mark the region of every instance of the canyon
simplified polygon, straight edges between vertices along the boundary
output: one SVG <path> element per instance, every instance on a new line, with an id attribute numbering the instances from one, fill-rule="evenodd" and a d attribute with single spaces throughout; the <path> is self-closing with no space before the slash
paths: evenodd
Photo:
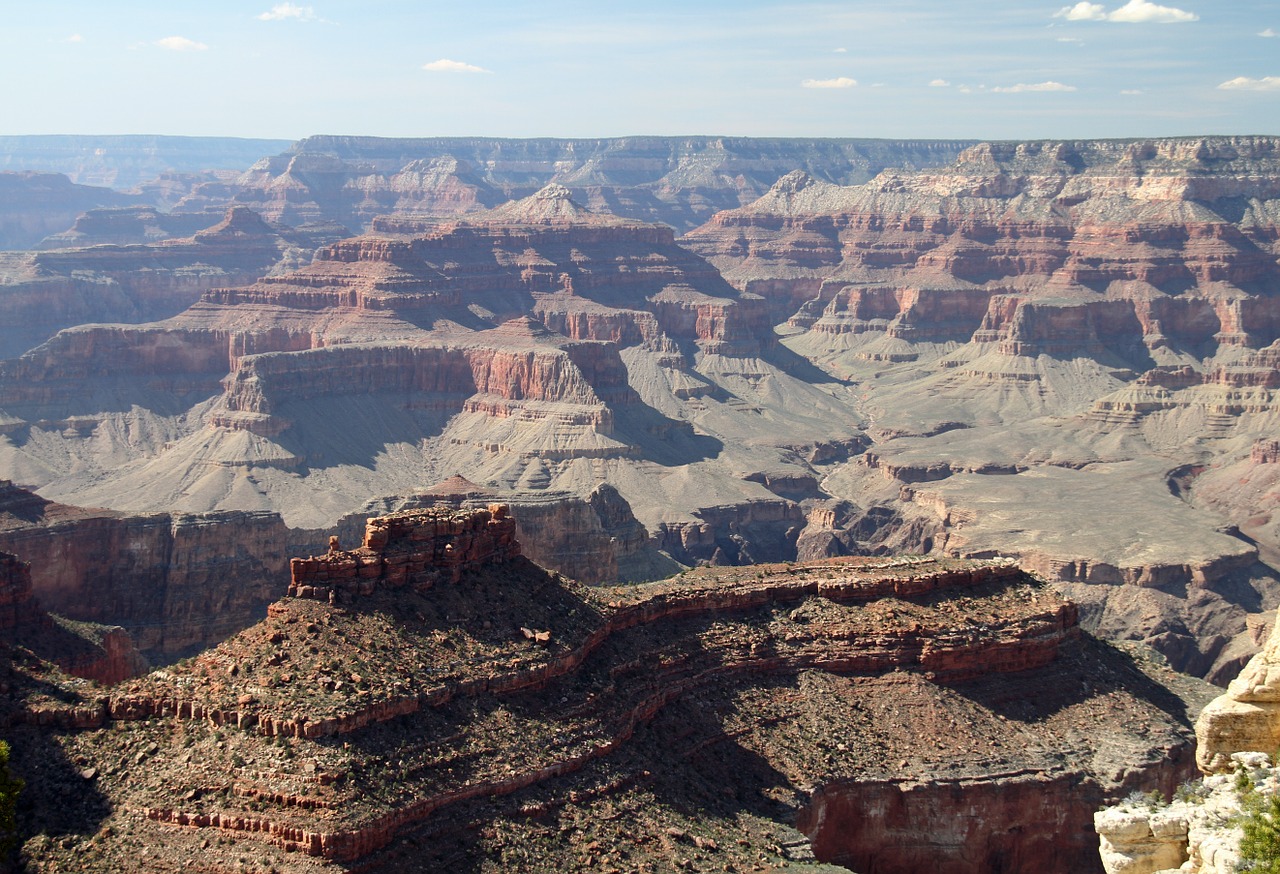
<path id="1" fill-rule="evenodd" d="M 16 767 L 27 780 L 22 859 L 31 870 L 234 870 L 245 865 L 281 871 L 471 867 L 546 870 L 585 866 L 709 870 L 758 865 L 830 872 L 840 870 L 976 872 L 994 870 L 1097 871 L 1092 815 L 1099 803 L 1134 790 L 1169 791 L 1193 771 L 1191 719 L 1213 688 L 1081 632 L 1076 608 L 1009 562 L 934 558 L 830 558 L 815 562 L 698 569 L 658 583 L 588 588 L 528 562 L 506 504 L 459 510 L 441 505 L 370 518 L 361 543 L 291 560 L 290 584 L 262 621 L 190 660 L 108 687 L 61 677 L 21 643 L 3 643 L 10 658 L 0 708 Z"/>
<path id="2" fill-rule="evenodd" d="M 250 282 L 213 278 L 162 321 L 70 326 L 0 363 L 0 475 L 55 501 L 131 513 L 276 512 L 291 530 L 354 535 L 361 511 L 393 511 L 461 476 L 460 490 L 512 503 L 517 521 L 543 511 L 560 521 L 520 533 L 536 560 L 588 581 L 649 580 L 698 563 L 732 564 L 890 551 L 1016 558 L 1080 604 L 1085 628 L 1152 646 L 1179 668 L 1224 683 L 1262 643 L 1279 594 L 1274 516 L 1277 359 L 1277 140 L 1267 137 L 977 144 L 650 138 L 603 141 L 388 140 L 317 136 L 236 176 L 165 189 L 175 217 L 228 208 L 263 247 Z M 47 244 L 108 242 L 137 254 L 186 246 L 158 215 L 139 209 L 92 214 Z M 278 221 L 318 230 L 290 256 L 267 264 Z M 100 259 L 110 245 L 24 255 L 31 258 Z M 546 511 L 563 497 L 578 509 Z M 339 225 L 362 233 L 338 240 Z"/>

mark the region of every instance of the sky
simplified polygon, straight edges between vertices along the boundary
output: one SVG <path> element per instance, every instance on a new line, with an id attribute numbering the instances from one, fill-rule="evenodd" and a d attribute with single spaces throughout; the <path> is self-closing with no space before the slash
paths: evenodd
<path id="1" fill-rule="evenodd" d="M 8 1 L 0 31 L 0 81 L 7 82 L 0 134 L 148 134 L 299 138 L 309 135 L 571 137 L 674 135 L 1008 139 L 1128 137 L 1210 134 L 1280 134 L 1280 2 L 1270 0 L 1116 0 L 1068 3 L 985 0 L 801 3 L 748 0 L 478 2 L 465 5 L 427 0 L 309 0 L 305 2 L 82 0 Z"/>

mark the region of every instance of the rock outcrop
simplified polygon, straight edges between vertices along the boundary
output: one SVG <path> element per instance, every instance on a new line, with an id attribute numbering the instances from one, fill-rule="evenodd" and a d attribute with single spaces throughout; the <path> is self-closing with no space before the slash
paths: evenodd
<path id="1" fill-rule="evenodd" d="M 1197 742 L 1197 761 L 1201 769 L 1207 773 L 1230 770 L 1232 754 L 1253 751 L 1274 751 L 1280 749 L 1280 631 L 1274 628 L 1263 650 L 1252 658 L 1238 676 L 1228 685 L 1227 692 L 1216 699 L 1205 708 L 1196 724 Z"/>
<path id="2" fill-rule="evenodd" d="M 102 211 L 86 215 L 84 235 L 90 238 L 78 243 L 70 237 L 65 241 L 76 246 L 22 255 L 10 254 L 0 259 L 0 358 L 13 358 L 43 342 L 65 327 L 98 322 L 143 322 L 171 317 L 195 303 L 204 291 L 222 285 L 252 282 L 275 269 L 286 269 L 308 261 L 317 241 L 287 229 L 268 226 L 256 213 L 244 207 L 232 207 L 223 214 L 157 218 L 157 223 L 177 230 L 197 226 L 189 233 L 153 242 L 99 245 L 95 236 L 113 235 L 100 226 L 123 220 L 126 225 L 147 220 L 144 210 Z"/>
<path id="3" fill-rule="evenodd" d="M 23 172 L 0 172 L 0 251 L 31 249 L 48 235 L 66 231 L 84 211 L 105 207 L 121 207 L 139 203 L 142 198 L 104 188 L 74 183 L 63 174 L 27 171 Z"/>
<path id="4" fill-rule="evenodd" d="M 0 549 L 17 554 L 30 566 L 30 582 L 42 608 L 73 620 L 121 627 L 131 635 L 139 649 L 157 659 L 170 660 L 214 644 L 261 619 L 289 577 L 288 560 L 291 544 L 305 540 L 306 535 L 287 530 L 277 513 L 226 511 L 208 514 L 160 514 L 138 515 L 55 504 L 0 480 Z"/>
<path id="5" fill-rule="evenodd" d="M 32 599 L 32 587 L 29 564 L 9 553 L 0 552 L 0 629 L 11 629 L 34 620 L 38 614 L 38 608 Z"/>
<path id="6" fill-rule="evenodd" d="M 230 184 L 220 182 L 198 187 L 180 204 L 185 209 L 224 204 L 231 199 L 251 206 L 271 218 L 292 224 L 324 218 L 355 228 L 368 229 L 379 215 L 401 213 L 449 216 L 489 208 L 532 194 L 551 183 L 565 186 L 575 198 L 594 210 L 685 229 L 698 225 L 717 210 L 737 207 L 760 196 L 778 177 L 799 166 L 829 181 L 851 184 L 867 180 L 886 167 L 943 165 L 969 142 L 857 140 L 751 139 L 715 137 L 639 137 L 577 140 L 549 138 L 518 140 L 483 138 L 398 139 L 320 136 L 304 139 L 282 154 L 261 160 Z"/>
<path id="7" fill-rule="evenodd" d="M 295 563 L 294 596 L 273 605 L 265 621 L 190 662 L 114 688 L 48 695 L 18 675 L 4 712 L 19 764 L 33 745 L 53 743 L 47 798 L 57 798 L 65 780 L 90 780 L 105 805 L 83 841 L 27 842 L 29 858 L 54 866 L 69 852 L 102 871 L 125 870 L 139 840 L 163 867 L 208 840 L 203 864 L 218 872 L 246 853 L 283 871 L 311 869 L 315 858 L 394 871 L 436 867 L 493 852 L 515 870 L 563 868 L 625 848 L 633 864 L 687 856 L 693 870 L 818 858 L 887 872 L 913 869 L 920 852 L 873 797 L 906 796 L 917 834 L 952 831 L 962 809 L 969 838 L 932 847 L 939 870 L 975 871 L 1010 862 L 1049 871 L 1090 870 L 1062 844 L 1017 837 L 1058 798 L 1054 821 L 1071 847 L 1098 801 L 1128 789 L 1165 786 L 1186 771 L 1188 731 L 1167 708 L 1198 691 L 1165 687 L 1172 674 L 1146 673 L 1079 634 L 1075 609 L 1006 563 L 909 558 L 702 571 L 644 586 L 587 591 L 518 558 L 511 518 L 498 506 L 485 510 L 407 512 L 369 520 L 365 546 Z M 43 801 L 32 799 L 33 827 L 82 814 Z M 1043 795 L 1039 805 L 996 802 L 1033 786 Z M 795 817 L 807 834 L 778 841 L 779 819 Z M 841 838 L 857 822 L 870 824 L 856 849 Z M 611 824 L 579 840 L 577 830 L 588 821 Z M 419 554 L 426 563 L 414 579 L 401 570 Z M 560 824 L 567 843 L 540 841 Z M 66 760 L 78 769 L 64 778 L 55 763 Z"/>
<path id="8" fill-rule="evenodd" d="M 585 499 L 564 491 L 485 488 L 461 476 L 453 476 L 420 493 L 376 499 L 365 503 L 360 510 L 341 519 L 335 529 L 342 543 L 362 542 L 367 518 L 399 511 L 446 505 L 458 509 L 482 509 L 496 503 L 509 505 L 515 522 L 515 536 L 521 545 L 522 554 L 539 565 L 583 583 L 592 584 L 654 579 L 681 569 L 652 545 L 645 527 L 636 519 L 630 506 L 614 487 L 604 483 L 596 487 Z"/>
<path id="9" fill-rule="evenodd" d="M 502 564 L 521 555 L 509 507 L 497 503 L 484 510 L 462 511 L 447 509 L 412 510 L 368 520 L 362 545 L 354 550 L 341 550 L 338 538 L 331 539 L 330 548 L 325 555 L 291 559 L 288 596 L 346 603 L 355 597 L 371 595 L 382 589 L 393 590 L 408 586 L 415 591 L 425 591 L 437 584 L 458 584 L 466 572 Z"/>

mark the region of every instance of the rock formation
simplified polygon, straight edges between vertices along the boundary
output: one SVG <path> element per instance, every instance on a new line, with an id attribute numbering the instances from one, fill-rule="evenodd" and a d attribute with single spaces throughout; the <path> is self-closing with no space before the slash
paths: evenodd
<path id="1" fill-rule="evenodd" d="M 660 567 L 898 551 L 1015 556 L 1081 604 L 1088 628 L 1149 643 L 1180 668 L 1223 682 L 1258 648 L 1259 618 L 1280 600 L 1268 461 L 1247 460 L 1254 442 L 1274 438 L 1280 311 L 1275 311 L 1280 180 L 1273 137 L 926 146 L 818 144 L 756 201 L 721 212 L 677 242 L 669 228 L 603 213 L 628 211 L 609 180 L 626 168 L 631 193 L 651 184 L 677 206 L 710 186 L 742 202 L 784 166 L 782 144 L 728 141 L 575 143 L 506 143 L 500 161 L 491 142 L 315 139 L 264 163 L 231 188 L 207 189 L 183 208 L 199 209 L 233 196 L 289 220 L 348 219 L 368 233 L 322 247 L 315 262 L 241 287 L 212 288 L 186 313 L 147 326 L 79 326 L 0 369 L 0 474 L 53 498 L 135 511 L 279 510 L 291 526 L 327 530 L 375 496 L 412 496 L 455 474 L 501 495 L 564 491 L 582 500 L 609 484 L 650 538 L 624 575 L 657 575 Z M 507 196 L 533 190 L 559 171 L 558 181 L 505 206 Z M 883 168 L 900 147 L 912 167 Z"/>
<path id="2" fill-rule="evenodd" d="M 757 198 L 780 176 L 799 167 L 829 181 L 848 184 L 865 181 L 884 168 L 944 164 L 970 143 L 934 141 L 755 139 L 712 137 L 638 137 L 596 140 L 459 138 L 401 139 L 320 136 L 304 139 L 283 153 L 261 160 L 231 183 L 219 182 L 196 187 L 178 206 L 187 210 L 224 205 L 232 200 L 251 206 L 273 220 L 296 224 L 324 219 L 367 231 L 378 215 L 403 213 L 449 216 L 490 208 L 531 195 L 548 184 L 564 184 L 576 199 L 594 210 L 649 222 L 660 221 L 681 230 L 695 227 L 719 209 L 734 208 Z"/>
<path id="3" fill-rule="evenodd" d="M 1206 707 L 1197 722 L 1197 761 L 1201 769 L 1207 773 L 1230 770 L 1232 754 L 1240 752 L 1280 750 L 1280 629 L 1274 627 L 1263 650 L 1251 658 L 1239 675 L 1228 685 L 1227 692 L 1217 698 Z"/>
<path id="4" fill-rule="evenodd" d="M 508 511 L 499 506 L 465 511 L 417 510 L 369 520 L 363 546 L 293 562 L 292 596 L 273 605 L 266 620 L 191 661 L 106 690 L 67 687 L 54 696 L 20 664 L 2 705 L 17 764 L 44 768 L 25 823 L 29 864 L 55 868 L 73 859 L 101 871 L 136 870 L 140 845 L 151 870 L 176 870 L 195 857 L 209 871 L 232 870 L 240 857 L 286 872 L 355 865 L 389 871 L 455 867 L 497 857 L 509 871 L 654 863 L 704 871 L 761 864 L 806 868 L 815 858 L 860 870 L 919 871 L 921 834 L 946 836 L 926 850 L 938 871 L 1087 871 L 1088 823 L 1098 802 L 1134 789 L 1170 789 L 1190 768 L 1186 709 L 1204 695 L 1196 684 L 1096 644 L 1078 630 L 1075 608 L 1007 563 L 933 559 L 838 559 L 803 565 L 700 570 L 662 583 L 588 591 L 519 558 Z"/>
<path id="5" fill-rule="evenodd" d="M 802 363 L 778 354 L 759 298 L 734 292 L 705 262 L 676 245 L 671 229 L 588 212 L 558 185 L 522 201 L 458 220 L 387 217 L 372 234 L 326 246 L 308 267 L 242 288 L 214 289 L 179 317 L 144 326 L 87 326 L 63 332 L 40 348 L 0 367 L 0 405 L 10 417 L 11 444 L 0 448 L 0 470 L 49 496 L 131 510 L 278 509 L 293 527 L 329 528 L 375 495 L 412 495 L 457 473 L 489 490 L 537 494 L 560 490 L 587 501 L 605 483 L 614 489 L 612 516 L 629 516 L 657 539 L 643 547 L 626 545 L 632 574 L 676 562 L 780 560 L 791 557 L 804 519 L 789 484 L 814 480 L 809 456 L 840 457 L 862 445 L 850 391 L 837 383 L 811 385 Z M 102 396 L 131 398 L 127 416 L 101 404 Z M 106 457 L 93 444 L 108 432 L 117 451 Z M 583 576 L 603 580 L 607 564 Z"/>
<path id="6" fill-rule="evenodd" d="M 102 207 L 118 207 L 138 203 L 138 197 L 103 188 L 75 184 L 64 175 L 53 173 L 23 172 L 0 172 L 0 251 L 27 249 L 33 247 L 48 235 L 64 231 L 85 211 Z"/>
<path id="7" fill-rule="evenodd" d="M 38 613 L 38 609 L 32 599 L 32 588 L 29 565 L 12 554 L 0 552 L 0 629 L 11 629 L 34 620 Z"/>
<path id="8" fill-rule="evenodd" d="M 101 240 L 116 234 L 103 226 L 125 225 L 121 237 L 131 233 L 130 224 L 147 221 L 147 210 L 98 211 L 87 214 L 60 242 L 84 244 L 77 248 L 58 249 L 24 255 L 10 254 L 0 258 L 0 358 L 12 358 L 50 338 L 61 329 L 92 322 L 144 322 L 176 315 L 198 300 L 202 292 L 220 285 L 251 282 L 275 269 L 285 269 L 307 262 L 319 241 L 306 234 L 268 226 L 256 213 L 244 207 L 232 207 L 223 214 L 156 218 L 157 225 L 180 231 L 195 224 L 198 229 L 181 237 L 147 243 L 107 244 Z"/>
<path id="9" fill-rule="evenodd" d="M 148 663 L 137 650 L 128 634 L 122 628 L 88 623 L 71 623 L 60 617 L 50 617 L 34 598 L 29 564 L 11 554 L 0 551 L 0 630 L 4 637 L 0 647 L 0 665 L 7 666 L 26 657 L 53 665 L 60 671 L 70 676 L 106 684 L 115 683 L 141 675 L 148 669 Z"/>
<path id="10" fill-rule="evenodd" d="M 81 508 L 55 504 L 0 480 L 0 549 L 21 556 L 41 607 L 71 620 L 124 627 L 141 650 L 157 660 L 170 660 L 214 644 L 261 619 L 287 579 L 290 546 L 311 541 L 310 532 L 290 532 L 276 513 L 230 511 L 205 514 L 163 514 L 135 515 L 107 510 Z"/>
<path id="11" fill-rule="evenodd" d="M 1180 787 L 1171 804 L 1157 795 L 1133 797 L 1097 813 L 1094 820 L 1103 867 L 1107 874 L 1152 874 L 1163 871 L 1179 871 L 1188 874 L 1235 874 L 1239 869 L 1240 822 L 1251 804 L 1280 790 L 1280 783 L 1265 753 L 1236 753 L 1231 757 L 1234 774 L 1214 774 Z"/>
<path id="12" fill-rule="evenodd" d="M 890 548 L 1015 555 L 1085 604 L 1089 627 L 1146 639 L 1184 668 L 1225 680 L 1253 647 L 1241 611 L 1205 636 L 1204 615 L 1275 607 L 1276 593 L 1274 560 L 1275 536 L 1261 523 L 1263 508 L 1199 496 L 1195 473 L 1229 464 L 1254 440 L 1275 430 L 1277 311 L 1280 169 L 1275 137 L 1226 137 L 1132 142 L 1044 142 L 975 145 L 947 168 L 885 172 L 862 186 L 842 187 L 801 172 L 787 175 L 756 203 L 721 213 L 682 240 L 717 266 L 736 287 L 767 298 L 776 321 L 788 321 L 784 347 L 861 386 L 873 449 L 823 481 L 823 491 L 868 513 L 875 510 L 896 529 L 877 535 Z M 1240 539 L 1247 525 L 1262 537 Z"/>

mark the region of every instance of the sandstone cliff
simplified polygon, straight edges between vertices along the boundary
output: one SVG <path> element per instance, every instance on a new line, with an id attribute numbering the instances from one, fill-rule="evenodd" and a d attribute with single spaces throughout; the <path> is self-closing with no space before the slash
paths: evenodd
<path id="1" fill-rule="evenodd" d="M 291 534 L 277 514 L 240 512 L 136 515 L 58 505 L 0 480 L 0 549 L 20 556 L 29 567 L 29 581 L 41 608 L 73 620 L 123 627 L 140 649 L 162 661 L 213 645 L 263 617 L 267 606 L 287 581 Z"/>

